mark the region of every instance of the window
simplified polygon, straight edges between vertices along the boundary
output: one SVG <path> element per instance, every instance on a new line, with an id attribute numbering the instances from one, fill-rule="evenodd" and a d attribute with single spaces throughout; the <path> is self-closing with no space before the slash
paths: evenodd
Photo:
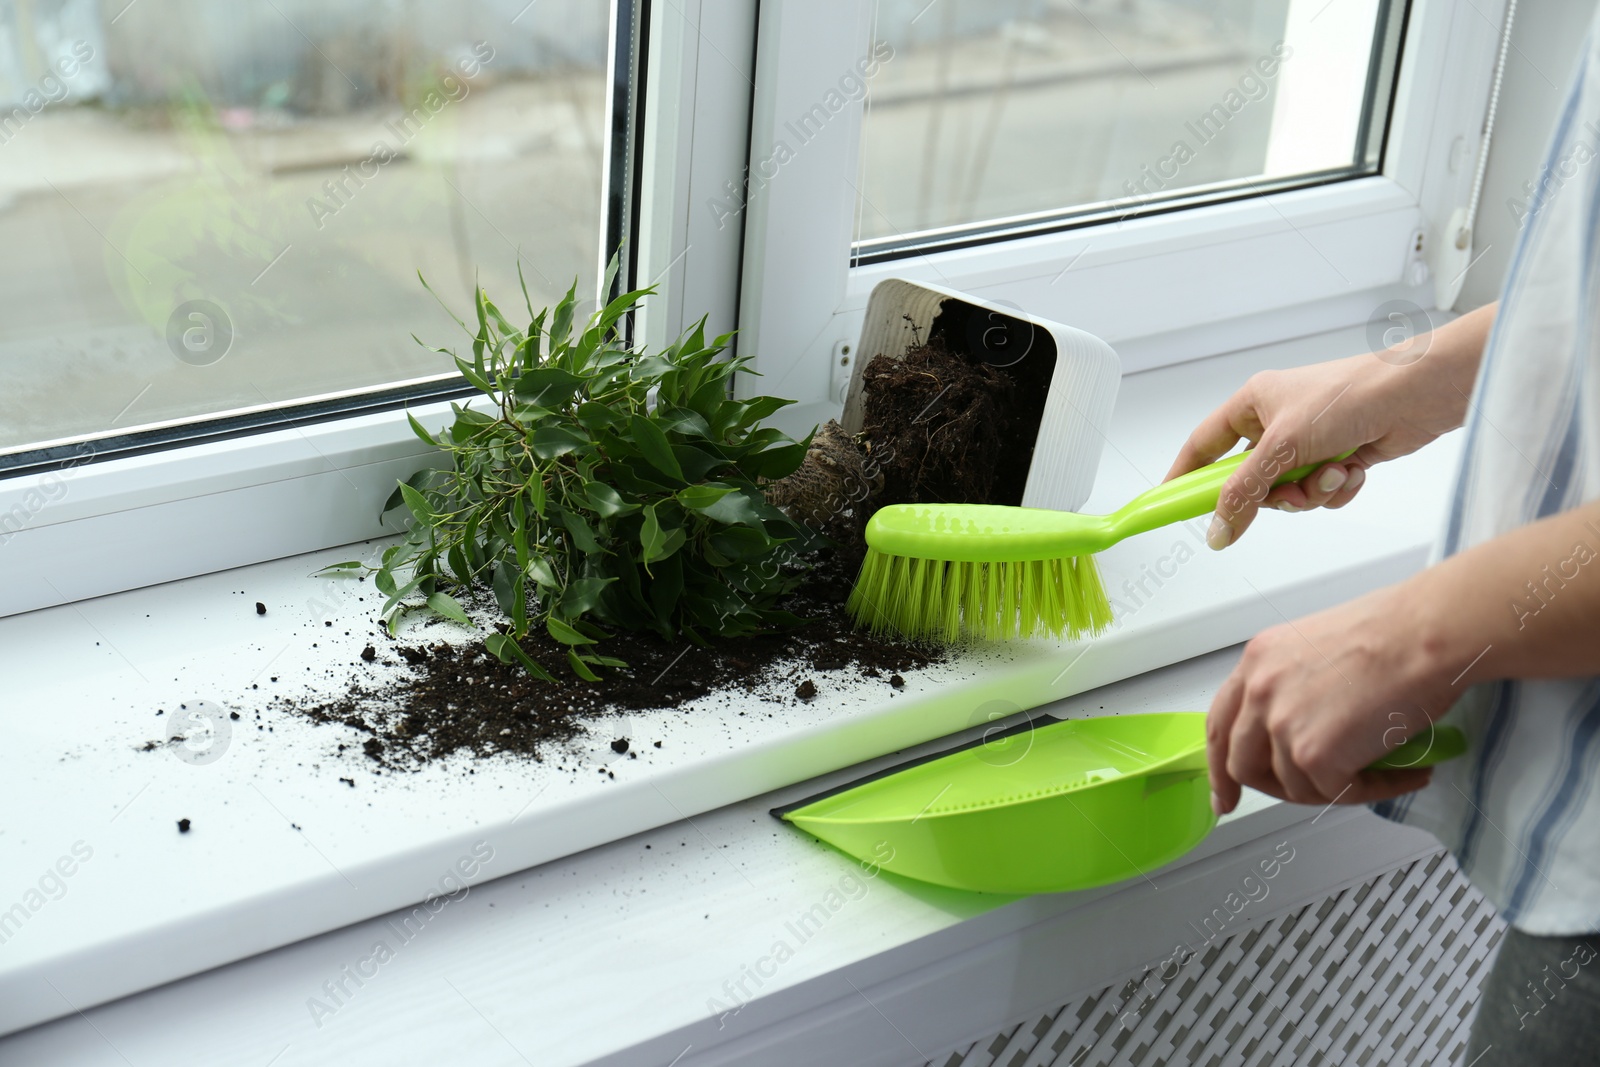
<path id="1" fill-rule="evenodd" d="M 1113 343 L 1127 372 L 1364 321 L 1386 299 L 1432 304 L 1427 268 L 1446 220 L 1467 202 L 1505 0 L 1455 5 L 1356 0 L 496 0 L 397 5 L 374 0 L 149 0 L 99 5 L 37 0 L 0 7 L 0 368 L 0 550 L 7 566 L 0 615 L 372 537 L 394 480 L 440 459 L 412 435 L 401 410 L 442 423 L 459 388 L 446 360 L 409 339 L 449 346 L 455 326 L 415 279 L 419 269 L 449 307 L 461 309 L 476 277 L 497 294 L 515 294 L 520 262 L 534 301 L 548 301 L 573 282 L 591 296 L 604 261 L 620 246 L 629 283 L 660 290 L 634 324 L 635 336 L 657 345 L 704 315 L 756 360 L 755 388 L 799 400 L 774 421 L 799 434 L 839 413 L 869 293 L 891 276 L 944 286 L 1085 329 Z"/>
<path id="2" fill-rule="evenodd" d="M 448 359 L 420 345 L 454 344 L 452 320 L 419 284 L 418 272 L 451 309 L 468 309 L 475 280 L 511 301 L 521 267 L 534 302 L 553 302 L 578 278 L 583 292 L 593 290 L 600 253 L 610 5 L 603 0 L 392 5 L 373 0 L 251 0 L 220 6 L 185 0 L 140 0 L 130 4 L 7 4 L 0 17 L 0 184 L 0 246 L 9 249 L 0 286 L 0 357 L 8 387 L 0 398 L 0 454 L 253 412 L 267 422 L 304 401 L 401 388 L 416 394 L 455 378 Z"/>
<path id="3" fill-rule="evenodd" d="M 1451 210 L 1467 202 L 1504 4 L 1417 5 L 1368 0 L 1026 0 L 983 5 L 959 0 L 835 0 L 763 9 L 761 68 L 752 125 L 752 193 L 743 272 L 741 334 L 764 374 L 801 403 L 783 413 L 797 431 L 836 412 L 845 367 L 873 286 L 893 276 L 965 291 L 1093 332 L 1118 348 L 1125 373 L 1363 321 L 1386 298 L 1432 304 L 1426 265 Z M 857 71 L 870 69 L 864 92 L 853 92 Z"/>
<path id="4" fill-rule="evenodd" d="M 1403 5 L 1367 0 L 1316 6 L 1283 0 L 1170 0 L 976 3 L 942 0 L 927 8 L 882 4 L 876 30 L 891 57 L 874 80 L 863 123 L 856 253 L 868 257 L 997 229 L 1016 232 L 1101 213 L 1133 211 L 1185 193 L 1246 194 L 1310 179 L 1323 180 L 1377 173 Z"/>

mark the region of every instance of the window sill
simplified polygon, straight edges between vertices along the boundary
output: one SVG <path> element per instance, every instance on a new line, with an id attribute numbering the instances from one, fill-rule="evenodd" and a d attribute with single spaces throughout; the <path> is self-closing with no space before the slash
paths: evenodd
<path id="1" fill-rule="evenodd" d="M 1457 444 L 1453 438 L 1381 471 L 1354 505 L 1340 512 L 1265 516 L 1238 549 L 1209 553 L 1198 525 L 1143 534 L 1102 556 L 1102 574 L 1123 608 L 1116 629 L 1095 643 L 1065 648 L 1037 643 L 984 651 L 910 678 L 899 696 L 855 687 L 824 692 L 814 703 L 741 717 L 734 709 L 632 716 L 628 736 L 665 744 L 611 764 L 617 780 L 591 771 L 611 753 L 612 723 L 600 723 L 576 776 L 508 764 L 480 767 L 472 777 L 438 768 L 407 778 L 377 778 L 333 755 L 333 733 L 278 716 L 272 732 L 238 729 L 222 759 L 200 767 L 137 746 L 166 734 L 154 710 L 199 697 L 237 706 L 248 726 L 269 678 L 308 679 L 351 661 L 369 636 L 371 607 L 305 576 L 352 549 L 330 550 L 0 620 L 0 644 L 17 685 L 8 704 L 8 772 L 0 777 L 0 808 L 32 814 L 0 839 L 5 870 L 42 873 L 81 840 L 93 849 L 58 900 L 46 900 L 6 942 L 0 960 L 0 1032 L 7 1032 L 411 905 L 439 887 L 442 877 L 484 841 L 494 850 L 467 881 L 486 881 L 544 863 L 546 868 L 484 890 L 472 899 L 511 898 L 531 884 L 553 913 L 565 907 L 564 878 L 590 869 L 587 894 L 605 896 L 632 928 L 640 923 L 620 897 L 654 888 L 607 879 L 605 860 L 549 861 L 617 841 L 597 856 L 635 855 L 626 836 L 649 832 L 646 842 L 700 838 L 708 858 L 691 868 L 702 881 L 731 875 L 693 817 L 706 813 L 731 836 L 748 813 L 760 830 L 736 840 L 753 863 L 773 839 L 751 798 L 968 728 L 997 700 L 1028 709 L 1239 643 L 1263 627 L 1402 577 L 1424 563 L 1440 515 Z M 1159 478 L 1185 430 L 1252 370 L 1347 354 L 1363 348 L 1360 329 L 1127 377 L 1090 509 L 1110 508 Z M 316 978 L 283 1004 L 283 1041 L 328 1040 L 302 1016 L 304 998 L 348 961 L 341 955 L 373 921 L 292 949 Z M 967 901 L 927 905 L 923 891 L 894 890 L 935 926 L 992 906 Z M 826 872 L 843 862 L 772 827 L 783 855 Z M 614 1049 L 647 1037 L 632 1025 L 587 1034 Z M 692 877 L 665 889 L 677 906 L 699 907 Z M 1203 705 L 1206 685 L 1172 691 L 1168 708 Z M 1000 909 L 1073 908 L 1093 895 L 1074 895 Z M 771 934 L 764 916 L 785 913 L 757 902 L 746 935 Z M 1240 842 L 1221 830 L 1182 866 Z M 690 988 L 672 1010 L 704 1012 L 705 992 Z M 932 928 L 883 916 L 887 929 L 920 938 Z M 655 928 L 644 936 L 606 932 L 600 943 L 653 941 Z M 597 1008 L 631 1001 L 588 989 Z M 660 987 L 684 960 L 661 959 Z M 559 923 L 519 944 L 548 943 Z M 193 833 L 178 835 L 176 819 L 193 819 Z"/>
<path id="2" fill-rule="evenodd" d="M 940 1063 L 957 1043 L 1159 965 L 1181 943 L 1197 951 L 1207 939 L 1241 933 L 1438 848 L 1431 838 L 1350 808 L 1327 812 L 1279 803 L 1252 791 L 1194 852 L 1143 879 L 1091 891 L 1016 899 L 946 891 L 881 874 L 869 879 L 851 859 L 770 821 L 768 809 L 941 745 L 941 741 L 741 802 L 473 888 L 422 923 L 406 908 L 0 1039 L 0 1058 L 31 1063 L 159 1062 L 175 1066 L 244 1063 L 455 1062 L 471 1047 L 473 1062 L 708 1067 L 712 1064 L 901 1064 L 917 1051 Z M 1132 679 L 1046 709 L 1056 715 L 1152 710 L 1202 704 L 1237 658 L 1233 648 Z M 381 943 L 392 953 L 357 985 L 349 976 Z M 1243 883 L 1251 898 L 1223 925 L 1214 916 Z M 58 1001 L 74 993 L 59 972 L 44 990 Z M 1274 878 L 1261 879 L 1261 861 L 1290 855 Z"/>

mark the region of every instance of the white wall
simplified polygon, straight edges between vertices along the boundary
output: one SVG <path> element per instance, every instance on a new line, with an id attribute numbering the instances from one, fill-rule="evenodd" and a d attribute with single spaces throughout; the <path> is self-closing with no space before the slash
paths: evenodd
<path id="1" fill-rule="evenodd" d="M 1569 83 L 1595 7 L 1595 0 L 1523 0 L 1518 6 L 1493 137 L 1483 195 L 1475 228 L 1474 255 L 1489 249 L 1469 272 L 1455 307 L 1464 311 L 1497 299 L 1517 234 L 1518 224 L 1507 202 L 1526 199 L 1521 186 L 1533 177 L 1544 156 L 1552 126 Z"/>

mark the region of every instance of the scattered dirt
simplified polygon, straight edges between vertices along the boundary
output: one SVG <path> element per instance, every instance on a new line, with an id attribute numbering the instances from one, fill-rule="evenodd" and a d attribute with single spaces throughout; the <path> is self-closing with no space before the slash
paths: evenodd
<path id="1" fill-rule="evenodd" d="M 801 700 L 808 702 L 816 697 L 818 693 L 818 689 L 813 679 L 807 678 L 796 687 L 795 692 L 795 696 Z"/>
<path id="2" fill-rule="evenodd" d="M 667 642 L 647 633 L 618 633 L 604 643 L 604 651 L 631 666 L 606 672 L 599 683 L 585 682 L 566 673 L 563 647 L 544 635 L 530 636 L 524 647 L 559 678 L 557 685 L 538 680 L 490 655 L 479 642 L 456 646 L 442 642 L 393 647 L 407 676 L 380 684 L 356 680 L 349 692 L 325 703 L 307 707 L 303 699 L 277 698 L 275 704 L 320 723 L 342 725 L 365 734 L 360 750 L 381 770 L 414 770 L 459 753 L 485 757 L 503 753 L 544 761 L 555 747 L 586 732 L 582 722 L 632 710 L 671 709 L 715 693 L 731 706 L 748 704 L 750 693 L 771 697 L 771 684 L 788 680 L 803 703 L 807 684 L 816 694 L 816 673 L 876 679 L 890 673 L 890 684 L 904 684 L 898 673 L 942 661 L 943 652 L 854 631 L 842 604 L 851 584 L 834 558 L 823 561 L 805 586 L 790 595 L 782 607 L 809 621 L 787 632 L 718 640 L 710 646 Z"/>
<path id="3" fill-rule="evenodd" d="M 266 615 L 267 610 L 263 602 L 255 602 L 255 611 L 258 616 Z"/>
<path id="4" fill-rule="evenodd" d="M 191 829 L 191 820 L 187 818 L 177 819 L 177 827 L 179 832 L 183 834 L 189 833 Z"/>

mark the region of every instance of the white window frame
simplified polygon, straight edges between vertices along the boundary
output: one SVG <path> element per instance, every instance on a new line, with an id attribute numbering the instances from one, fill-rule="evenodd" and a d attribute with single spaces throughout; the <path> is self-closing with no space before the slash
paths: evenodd
<path id="1" fill-rule="evenodd" d="M 714 332 L 740 327 L 738 345 L 764 374 L 744 387 L 796 398 L 785 424 L 800 432 L 840 412 L 833 371 L 835 345 L 854 342 L 870 288 L 889 276 L 928 280 L 990 296 L 1098 333 L 1116 345 L 1128 372 L 1351 324 L 1396 292 L 1431 306 L 1431 287 L 1405 284 L 1418 229 L 1432 248 L 1452 210 L 1466 202 L 1505 0 L 1413 0 L 1382 176 L 859 267 L 850 264 L 862 106 L 850 105 L 769 182 L 760 173 L 779 123 L 819 100 L 871 45 L 873 0 L 633 0 L 645 13 L 648 80 L 636 160 L 635 283 L 660 289 L 636 325 L 638 338 L 657 345 L 705 314 Z M 265 431 L 206 443 L 0 479 L 0 616 L 379 536 L 378 510 L 399 477 L 442 459 L 413 436 L 399 410 Z M 450 409 L 443 401 L 412 407 L 424 425 L 443 426 Z M 1050 283 L 1065 269 L 1071 285 Z"/>
<path id="2" fill-rule="evenodd" d="M 1382 174 L 857 266 L 851 264 L 862 123 L 868 98 L 846 106 L 814 137 L 752 183 L 741 301 L 742 344 L 756 352 L 757 388 L 801 401 L 783 414 L 793 431 L 839 414 L 839 351 L 858 337 L 868 296 L 877 282 L 894 277 L 934 283 L 998 300 L 1099 335 L 1117 347 L 1126 373 L 1359 323 L 1384 301 L 1400 297 L 1433 308 L 1432 282 L 1419 283 L 1417 237 L 1426 263 L 1454 209 L 1467 202 L 1505 3 L 1414 0 L 1410 7 Z M 752 167 L 776 155 L 779 140 L 796 141 L 784 124 L 819 102 L 872 46 L 874 0 L 764 0 L 751 145 Z"/>

